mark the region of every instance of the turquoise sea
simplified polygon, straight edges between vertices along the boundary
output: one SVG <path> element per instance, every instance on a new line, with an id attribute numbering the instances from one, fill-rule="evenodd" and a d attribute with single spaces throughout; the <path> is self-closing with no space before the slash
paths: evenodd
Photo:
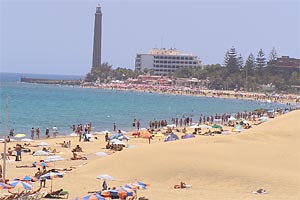
<path id="1" fill-rule="evenodd" d="M 0 134 L 3 135 L 5 120 L 5 97 L 8 96 L 8 130 L 14 128 L 16 133 L 26 133 L 29 137 L 32 126 L 35 128 L 40 127 L 42 137 L 46 128 L 50 128 L 51 133 L 52 127 L 56 125 L 61 135 L 72 133 L 71 126 L 91 122 L 94 131 L 112 130 L 113 123 L 116 123 L 118 129 L 129 130 L 133 130 L 132 123 L 133 119 L 139 119 L 141 123 L 141 127 L 148 127 L 149 121 L 165 119 L 171 124 L 171 117 L 193 116 L 193 122 L 197 121 L 200 115 L 208 116 L 217 114 L 232 113 L 244 111 L 251 111 L 260 108 L 268 109 L 275 108 L 283 108 L 285 105 L 280 104 L 232 99 L 225 99 L 201 97 L 181 96 L 150 93 L 93 89 L 55 85 L 48 85 L 20 83 L 21 74 L 3 74 L 2 72 L 0 82 L 1 99 L 0 111 L 1 115 L 0 130 Z M 74 79 L 83 77 L 46 75 L 31 75 L 28 77 L 41 78 Z"/>

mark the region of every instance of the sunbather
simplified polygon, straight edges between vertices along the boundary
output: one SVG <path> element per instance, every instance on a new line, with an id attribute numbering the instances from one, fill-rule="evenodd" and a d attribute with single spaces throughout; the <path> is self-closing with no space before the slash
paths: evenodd
<path id="1" fill-rule="evenodd" d="M 77 153 L 73 152 L 73 157 L 71 157 L 71 160 L 87 160 L 87 158 L 83 156 L 78 155 Z"/>

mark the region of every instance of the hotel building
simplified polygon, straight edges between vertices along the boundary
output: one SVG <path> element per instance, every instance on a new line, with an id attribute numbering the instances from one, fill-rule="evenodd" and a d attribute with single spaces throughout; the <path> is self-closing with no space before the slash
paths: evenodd
<path id="1" fill-rule="evenodd" d="M 200 59 L 196 56 L 185 54 L 180 53 L 177 49 L 172 49 L 174 48 L 169 49 L 161 48 L 163 49 L 158 49 L 154 48 L 156 49 L 151 49 L 148 53 L 142 54 L 138 54 L 136 55 L 135 64 L 135 69 L 140 71 L 144 71 L 144 69 L 153 70 L 155 76 L 156 75 L 162 76 L 176 71 L 176 69 L 183 67 L 202 67 Z"/>

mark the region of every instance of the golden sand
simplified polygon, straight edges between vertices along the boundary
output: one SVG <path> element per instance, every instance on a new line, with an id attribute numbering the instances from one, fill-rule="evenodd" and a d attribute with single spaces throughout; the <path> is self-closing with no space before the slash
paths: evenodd
<path id="1" fill-rule="evenodd" d="M 96 156 L 95 152 L 108 152 L 105 148 L 104 135 L 96 135 L 99 139 L 88 143 L 84 142 L 79 143 L 77 137 L 51 139 L 36 141 L 31 144 L 37 144 L 43 141 L 48 142 L 52 148 L 56 148 L 61 153 L 57 154 L 67 159 L 55 163 L 55 168 L 68 168 L 73 167 L 71 171 L 65 173 L 64 178 L 53 180 L 53 190 L 62 188 L 70 193 L 69 199 L 86 195 L 88 191 L 101 190 L 102 181 L 96 179 L 96 175 L 107 174 L 115 177 L 118 181 L 107 181 L 109 187 L 120 186 L 137 179 L 150 184 L 149 190 L 138 190 L 138 196 L 145 196 L 150 199 L 179 200 L 186 199 L 213 200 L 243 200 L 266 199 L 274 200 L 278 199 L 285 200 L 291 199 L 295 200 L 300 198 L 299 154 L 300 111 L 298 110 L 276 118 L 238 134 L 207 136 L 197 136 L 196 138 L 164 143 L 156 138 L 148 145 L 148 140 L 139 138 L 131 138 L 128 145 L 135 145 L 137 148 L 125 148 L 122 152 L 117 152 L 105 157 Z M 7 177 L 11 179 L 25 175 L 32 175 L 36 172 L 37 168 L 16 168 L 16 165 L 31 165 L 33 161 L 37 161 L 46 157 L 36 157 L 23 153 L 23 162 L 7 161 Z M 84 152 L 79 155 L 87 156 L 88 160 L 70 160 L 72 155 L 71 149 L 61 148 L 58 142 L 71 139 L 73 148 L 77 143 L 83 147 Z M 174 184 L 179 184 L 182 180 L 193 187 L 190 189 L 173 189 Z M 251 192 L 260 188 L 264 188 L 268 194 L 254 194 Z M 47 181 L 47 187 L 41 191 L 50 190 L 50 181 Z M 17 143 L 9 143 L 8 147 L 12 147 Z M 33 151 L 42 147 L 31 147 Z M 36 189 L 39 184 L 35 183 Z M 54 167 L 53 162 L 50 167 Z"/>

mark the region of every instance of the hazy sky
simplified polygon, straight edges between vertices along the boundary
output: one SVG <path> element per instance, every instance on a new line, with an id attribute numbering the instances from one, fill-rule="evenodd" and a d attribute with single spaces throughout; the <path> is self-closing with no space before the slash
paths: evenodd
<path id="1" fill-rule="evenodd" d="M 107 62 L 115 67 L 124 67 L 134 69 L 135 53 L 145 53 L 153 47 L 175 47 L 183 52 L 199 56 L 203 64 L 222 63 L 225 53 L 231 46 L 235 46 L 245 59 L 251 51 L 255 56 L 261 47 L 267 56 L 272 48 L 275 47 L 279 55 L 288 55 L 292 57 L 300 58 L 300 0 L 294 0 L 223 0 L 103 0 L 99 1 L 95 0 L 0 0 L 0 37 L 0 72 L 8 72 L 83 75 L 90 71 L 92 60 L 93 32 L 95 7 L 100 1 L 103 16 L 102 53 L 102 62 Z"/>

